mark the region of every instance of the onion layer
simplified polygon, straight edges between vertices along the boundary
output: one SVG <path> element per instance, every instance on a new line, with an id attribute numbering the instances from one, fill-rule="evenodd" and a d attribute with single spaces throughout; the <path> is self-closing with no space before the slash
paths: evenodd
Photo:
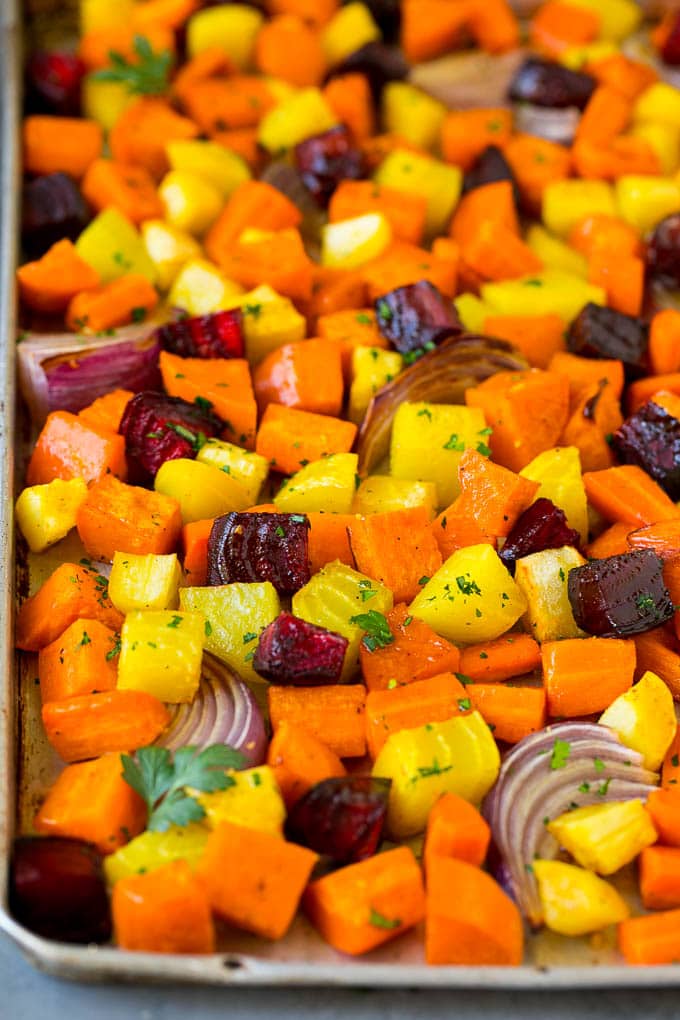
<path id="1" fill-rule="evenodd" d="M 533 858 L 553 859 L 559 848 L 557 842 L 545 829 L 548 822 L 571 808 L 613 801 L 645 799 L 658 782 L 658 775 L 642 767 L 643 756 L 622 744 L 614 732 L 598 724 L 571 722 L 549 726 L 519 742 L 505 758 L 496 785 L 486 799 L 483 807 L 499 857 L 497 874 L 531 924 L 537 926 L 542 923 L 542 910 L 537 884 L 530 869 Z M 559 746 L 563 749 L 563 760 L 555 764 L 552 751 Z"/>
<path id="2" fill-rule="evenodd" d="M 246 683 L 223 663 L 206 654 L 203 661 L 202 677 L 198 692 L 192 703 L 170 706 L 171 718 L 169 725 L 155 743 L 172 751 L 185 746 L 192 746 L 201 749 L 214 744 L 226 744 L 242 753 L 249 768 L 263 763 L 266 756 L 267 740 L 263 716 L 252 692 Z"/>

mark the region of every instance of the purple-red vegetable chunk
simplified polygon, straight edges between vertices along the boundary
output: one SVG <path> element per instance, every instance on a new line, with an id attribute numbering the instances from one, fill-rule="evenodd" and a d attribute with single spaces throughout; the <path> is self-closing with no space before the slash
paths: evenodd
<path id="1" fill-rule="evenodd" d="M 462 333 L 462 326 L 452 303 L 430 281 L 423 280 L 394 289 L 375 300 L 376 321 L 381 333 L 392 343 L 396 350 L 407 356 L 431 350 L 445 339 Z"/>
<path id="2" fill-rule="evenodd" d="M 680 421 L 661 405 L 650 400 L 627 419 L 612 436 L 611 445 L 623 463 L 636 465 L 644 469 L 668 494 L 675 501 L 680 500 Z"/>
<path id="3" fill-rule="evenodd" d="M 569 527 L 565 513 L 548 499 L 541 497 L 528 507 L 519 517 L 510 531 L 499 555 L 508 570 L 514 575 L 516 561 L 523 557 L 540 551 L 568 546 L 579 547 L 580 537 L 577 531 Z"/>
<path id="4" fill-rule="evenodd" d="M 492 183 L 506 180 L 512 184 L 515 203 L 519 206 L 521 196 L 512 170 L 501 149 L 494 145 L 488 145 L 472 166 L 465 174 L 463 184 L 463 194 Z"/>
<path id="5" fill-rule="evenodd" d="M 182 319 L 161 325 L 156 331 L 157 338 L 164 349 L 182 357 L 190 357 L 206 359 L 221 358 L 243 358 L 245 354 L 242 311 L 235 309 Z"/>
<path id="6" fill-rule="evenodd" d="M 26 107 L 28 112 L 74 117 L 81 113 L 81 87 L 86 68 L 83 62 L 75 55 L 64 52 L 52 52 L 41 50 L 32 54 L 27 63 L 26 70 Z"/>
<path id="7" fill-rule="evenodd" d="M 556 109 L 575 107 L 583 111 L 597 85 L 596 79 L 588 74 L 568 69 L 560 64 L 536 57 L 529 57 L 518 69 L 508 87 L 508 98 L 515 102 L 530 103 L 537 106 Z"/>
<path id="8" fill-rule="evenodd" d="M 86 226 L 90 218 L 88 207 L 75 181 L 65 173 L 56 172 L 51 174 L 40 176 L 26 183 L 23 190 L 22 205 L 22 243 L 28 255 L 35 258 L 40 257 L 56 242 L 65 238 L 75 240 Z"/>
<path id="9" fill-rule="evenodd" d="M 294 151 L 295 161 L 305 186 L 320 206 L 326 206 L 334 190 L 341 181 L 347 179 L 360 179 L 364 173 L 364 160 L 361 152 L 354 143 L 349 131 L 344 125 L 338 125 L 323 133 L 308 138 L 296 145 Z"/>
<path id="10" fill-rule="evenodd" d="M 674 287 L 680 286 L 680 213 L 673 213 L 660 221 L 656 226 L 647 244 L 646 253 L 646 263 L 649 274 L 654 278 L 667 285 Z"/>
<path id="11" fill-rule="evenodd" d="M 382 90 L 388 82 L 405 79 L 409 73 L 410 67 L 403 54 L 401 48 L 376 41 L 367 43 L 352 53 L 339 63 L 334 65 L 327 76 L 327 80 L 339 76 L 355 73 L 365 75 L 376 103 L 380 101 Z"/>
<path id="12" fill-rule="evenodd" d="M 292 595 L 307 583 L 311 577 L 308 548 L 308 519 L 304 514 L 240 513 L 233 512 L 215 519 L 208 539 L 208 560 L 207 585 L 221 585 L 236 582 L 270 582 L 281 595 Z"/>
<path id="13" fill-rule="evenodd" d="M 588 303 L 571 324 L 567 337 L 568 348 L 572 352 L 582 357 L 622 360 L 627 378 L 634 379 L 643 374 L 645 369 L 644 360 L 648 343 L 648 325 L 640 319 L 623 313 L 610 308 Z"/>
<path id="14" fill-rule="evenodd" d="M 295 803 L 289 812 L 285 827 L 286 838 L 331 858 L 338 863 L 347 864 L 363 860 L 375 854 L 381 840 L 386 816 L 391 780 L 383 778 L 349 776 L 326 779 L 315 785 Z"/>
<path id="15" fill-rule="evenodd" d="M 660 50 L 661 59 L 667 64 L 671 66 L 680 66 L 680 14 L 676 14 Z"/>
<path id="16" fill-rule="evenodd" d="M 570 571 L 568 577 L 568 595 L 576 624 L 589 634 L 601 637 L 625 637 L 645 632 L 659 626 L 672 618 L 674 611 L 672 600 L 666 588 L 662 571 L 663 563 L 652 550 L 637 550 L 632 552 L 591 561 Z"/>
<path id="17" fill-rule="evenodd" d="M 312 686 L 318 684 L 332 684 L 340 681 L 348 641 L 344 636 L 315 625 L 283 611 L 277 618 L 262 631 L 253 661 L 253 667 L 257 673 L 273 683 L 280 685 Z"/>

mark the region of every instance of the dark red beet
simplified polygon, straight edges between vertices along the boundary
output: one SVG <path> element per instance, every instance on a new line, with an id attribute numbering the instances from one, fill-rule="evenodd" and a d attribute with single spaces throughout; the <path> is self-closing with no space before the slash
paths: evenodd
<path id="1" fill-rule="evenodd" d="M 302 620 L 287 612 L 282 612 L 260 635 L 253 663 L 255 671 L 269 681 L 281 685 L 310 686 L 320 684 L 332 684 L 340 681 L 348 641 L 344 636 Z"/>
<path id="2" fill-rule="evenodd" d="M 593 561 L 568 572 L 568 595 L 576 623 L 589 634 L 602 637 L 625 637 L 651 630 L 672 618 L 674 610 L 672 600 L 665 586 L 662 571 L 663 563 L 652 550 L 638 550 Z"/>
<path id="3" fill-rule="evenodd" d="M 213 358 L 243 358 L 245 354 L 243 330 L 243 317 L 240 309 L 221 311 L 201 316 L 185 318 L 164 324 L 157 329 L 156 335 L 163 348 L 182 357 Z"/>
<path id="4" fill-rule="evenodd" d="M 680 13 L 675 15 L 674 19 L 660 52 L 661 59 L 667 64 L 673 66 L 680 66 Z"/>
<path id="5" fill-rule="evenodd" d="M 364 174 L 364 160 L 361 152 L 355 145 L 347 128 L 343 125 L 339 125 L 323 133 L 310 137 L 296 145 L 294 152 L 295 161 L 304 184 L 320 206 L 325 206 L 340 181 L 346 179 L 360 179 Z"/>
<path id="6" fill-rule="evenodd" d="M 233 512 L 215 519 L 208 539 L 208 562 L 207 585 L 221 585 L 236 582 L 270 581 L 280 594 L 292 595 L 307 583 L 311 577 L 308 555 L 308 519 L 304 514 L 238 513 Z"/>
<path id="7" fill-rule="evenodd" d="M 159 468 L 167 460 L 182 458 L 194 458 L 206 439 L 219 436 L 225 427 L 220 419 L 209 411 L 178 398 L 151 391 L 144 391 L 135 395 L 128 403 L 123 414 L 119 429 L 120 434 L 125 435 L 127 456 L 131 481 L 146 483 L 152 481 Z"/>
<path id="8" fill-rule="evenodd" d="M 429 350 L 448 337 L 462 333 L 462 327 L 452 302 L 441 294 L 433 284 L 426 280 L 398 288 L 383 295 L 375 301 L 377 323 L 381 332 L 399 352 L 407 356 Z"/>
<path id="9" fill-rule="evenodd" d="M 384 86 L 391 81 L 405 79 L 409 72 L 409 65 L 399 47 L 387 45 L 381 42 L 370 42 L 359 48 L 338 64 L 334 65 L 326 79 L 353 73 L 361 73 L 367 77 L 375 102 L 379 102 Z"/>
<path id="10" fill-rule="evenodd" d="M 88 207 L 75 181 L 64 173 L 57 172 L 38 177 L 26 183 L 23 190 L 22 209 L 22 242 L 28 255 L 33 258 L 40 257 L 57 241 L 63 238 L 76 239 L 90 220 Z"/>
<path id="11" fill-rule="evenodd" d="M 54 114 L 64 116 L 78 116 L 81 111 L 81 83 L 86 70 L 84 64 L 77 56 L 68 53 L 37 51 L 28 60 L 26 70 L 26 108 L 30 113 Z"/>
<path id="12" fill-rule="evenodd" d="M 640 319 L 593 303 L 587 303 L 571 325 L 567 337 L 568 350 L 583 357 L 617 359 L 623 361 L 627 378 L 634 379 L 643 374 L 645 367 L 644 361 L 648 342 L 648 325 Z"/>
<path id="13" fill-rule="evenodd" d="M 579 547 L 580 537 L 577 531 L 569 527 L 564 511 L 556 506 L 548 498 L 539 498 L 521 514 L 510 531 L 499 555 L 508 570 L 514 575 L 516 560 L 536 552 L 568 546 Z"/>
<path id="14" fill-rule="evenodd" d="M 680 421 L 658 404 L 651 400 L 630 416 L 612 436 L 612 446 L 623 463 L 637 465 L 644 469 L 668 494 L 675 501 L 680 500 Z"/>
<path id="15" fill-rule="evenodd" d="M 512 184 L 514 197 L 516 205 L 520 206 L 521 196 L 512 169 L 500 149 L 494 145 L 490 145 L 480 155 L 470 170 L 465 173 L 463 187 L 464 194 L 477 188 L 506 179 Z"/>
<path id="16" fill-rule="evenodd" d="M 680 286 L 680 213 L 674 213 L 659 221 L 647 245 L 646 254 L 646 261 L 649 274 L 655 279 L 674 287 Z"/>
<path id="17" fill-rule="evenodd" d="M 570 107 L 584 109 L 597 85 L 596 79 L 588 74 L 571 70 L 559 64 L 536 57 L 530 57 L 520 66 L 509 85 L 508 98 L 516 102 L 527 102 L 537 106 L 556 109 Z"/>
<path id="18" fill-rule="evenodd" d="M 21 837 L 14 842 L 9 882 L 9 898 L 10 910 L 17 921 L 36 934 L 61 941 L 81 944 L 107 942 L 111 934 L 111 924 L 109 902 L 102 870 L 102 857 L 92 846 L 78 840 L 54 837 Z"/>
<path id="19" fill-rule="evenodd" d="M 285 829 L 287 839 L 330 857 L 338 863 L 347 864 L 363 860 L 375 854 L 381 840 L 386 816 L 391 780 L 382 778 L 349 776 L 326 779 L 318 783 L 299 799 L 289 811 Z"/>

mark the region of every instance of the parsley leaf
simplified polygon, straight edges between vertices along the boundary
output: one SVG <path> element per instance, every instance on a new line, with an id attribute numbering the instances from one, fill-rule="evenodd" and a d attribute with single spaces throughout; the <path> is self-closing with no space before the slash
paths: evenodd
<path id="1" fill-rule="evenodd" d="M 131 63 L 124 55 L 114 51 L 109 51 L 110 66 L 96 71 L 91 76 L 93 80 L 103 82 L 113 82 L 125 85 L 130 94 L 158 96 L 167 93 L 172 56 L 168 50 L 154 52 L 149 41 L 145 36 L 137 35 L 134 39 L 134 50 L 138 59 Z"/>
<path id="2" fill-rule="evenodd" d="M 570 744 L 557 738 L 554 743 L 550 761 L 550 769 L 556 770 L 566 766 L 570 753 Z"/>
<path id="3" fill-rule="evenodd" d="M 384 648 L 395 641 L 386 618 L 383 614 L 375 610 L 369 610 L 368 612 L 352 616 L 349 622 L 355 624 L 365 631 L 362 643 L 371 653 L 378 648 Z"/>
<path id="4" fill-rule="evenodd" d="M 402 922 L 400 918 L 388 918 L 371 906 L 370 911 L 369 923 L 373 926 L 382 929 L 389 930 L 393 930 L 401 926 Z"/>

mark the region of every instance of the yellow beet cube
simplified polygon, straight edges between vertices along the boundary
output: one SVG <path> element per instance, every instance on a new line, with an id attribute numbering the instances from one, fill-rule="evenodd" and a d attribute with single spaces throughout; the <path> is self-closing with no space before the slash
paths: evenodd
<path id="1" fill-rule="evenodd" d="M 648 142 L 658 157 L 663 175 L 670 175 L 676 172 L 680 163 L 680 122 L 671 124 L 644 121 L 634 126 L 630 133 L 633 137 L 640 138 Z"/>
<path id="2" fill-rule="evenodd" d="M 582 867 L 603 875 L 611 875 L 636 858 L 642 850 L 656 842 L 657 834 L 649 812 L 638 799 L 624 802 L 611 802 L 582 807 L 564 813 L 548 824 L 548 830 Z M 606 780 L 602 785 L 606 792 L 607 785 Z"/>
<path id="3" fill-rule="evenodd" d="M 579 867 L 559 861 L 535 860 L 529 865 L 537 881 L 546 927 L 562 935 L 577 936 L 597 931 L 626 919 L 630 915 L 627 905 L 616 889 L 603 879 L 591 872 Z"/>
<path id="4" fill-rule="evenodd" d="M 247 358 L 252 365 L 258 364 L 266 355 L 284 345 L 302 340 L 306 335 L 307 325 L 305 317 L 298 311 L 290 299 L 281 296 L 267 285 L 261 285 L 253 290 L 231 299 L 223 306 L 227 308 L 240 307 L 243 313 L 243 326 Z"/>
<path id="5" fill-rule="evenodd" d="M 255 505 L 258 501 L 260 491 L 269 472 L 269 464 L 267 459 L 256 453 L 242 448 L 222 440 L 209 438 L 197 453 L 197 461 L 219 469 L 237 481 L 241 486 L 249 505 Z"/>
<path id="6" fill-rule="evenodd" d="M 659 80 L 647 88 L 636 100 L 633 110 L 633 119 L 636 124 L 647 122 L 680 126 L 680 92 L 675 86 Z"/>
<path id="7" fill-rule="evenodd" d="M 372 398 L 382 387 L 393 380 L 401 372 L 403 365 L 403 356 L 397 352 L 383 350 L 376 347 L 358 347 L 354 349 L 352 357 L 352 380 L 349 397 L 348 418 L 357 424 L 361 423 Z"/>
<path id="8" fill-rule="evenodd" d="M 18 526 L 33 553 L 40 553 L 66 536 L 76 525 L 77 512 L 87 496 L 87 484 L 81 477 L 69 480 L 55 479 L 46 484 L 31 486 L 24 489 L 16 501 L 15 512 Z"/>
<path id="9" fill-rule="evenodd" d="M 105 132 L 109 132 L 123 112 L 136 98 L 128 89 L 124 83 L 116 82 L 99 81 L 92 74 L 88 74 L 83 78 L 82 92 L 83 116 L 99 123 Z"/>
<path id="10" fill-rule="evenodd" d="M 446 106 L 426 93 L 406 82 L 394 81 L 388 83 L 382 92 L 383 122 L 386 130 L 423 149 L 433 149 L 439 141 L 443 122 L 447 114 Z"/>
<path id="11" fill-rule="evenodd" d="M 464 293 L 457 296 L 453 302 L 457 313 L 466 331 L 483 334 L 485 318 L 493 314 L 493 310 L 475 295 L 468 293 Z"/>
<path id="12" fill-rule="evenodd" d="M 354 496 L 351 508 L 351 513 L 360 514 L 380 513 L 423 506 L 427 509 L 431 518 L 435 518 L 437 505 L 437 490 L 434 482 L 423 482 L 382 475 L 372 475 L 361 482 Z"/>
<path id="13" fill-rule="evenodd" d="M 243 289 L 239 284 L 226 278 L 219 268 L 207 260 L 196 258 L 185 263 L 180 269 L 172 285 L 167 301 L 169 306 L 183 309 L 191 316 L 205 315 L 223 308 L 233 307 L 230 302 L 235 298 L 237 307 Z"/>
<path id="14" fill-rule="evenodd" d="M 588 274 L 588 265 L 585 257 L 546 230 L 538 224 L 534 224 L 529 228 L 526 238 L 526 242 L 529 247 L 543 262 L 546 268 L 566 272 L 581 277 L 586 278 Z"/>
<path id="15" fill-rule="evenodd" d="M 229 778 L 233 781 L 226 789 L 213 792 L 196 794 L 198 800 L 206 812 L 206 823 L 211 829 L 226 821 L 243 827 L 265 832 L 275 836 L 283 837 L 283 826 L 286 816 L 286 808 L 276 781 L 273 769 L 269 766 L 263 765 L 254 768 L 229 772 Z"/>
<path id="16" fill-rule="evenodd" d="M 661 764 L 677 730 L 677 724 L 672 696 L 668 687 L 655 673 L 647 671 L 634 686 L 614 700 L 598 720 L 601 725 L 607 726 L 616 732 L 622 742 L 643 755 L 645 767 L 656 771 Z"/>
<path id="17" fill-rule="evenodd" d="M 172 826 L 164 832 L 146 831 L 104 858 L 104 872 L 109 885 L 113 885 L 122 878 L 151 871 L 175 860 L 183 859 L 194 869 L 202 857 L 209 834 L 209 829 L 203 824 L 191 823 L 186 826 Z"/>
<path id="18" fill-rule="evenodd" d="M 587 542 L 588 534 L 588 517 L 587 498 L 582 476 L 580 454 L 576 447 L 561 447 L 543 451 L 519 472 L 522 476 L 540 483 L 540 488 L 535 498 L 547 498 L 565 512 L 569 526 L 578 531 L 583 542 Z"/>
<path id="19" fill-rule="evenodd" d="M 605 181 L 565 179 L 548 184 L 544 190 L 542 201 L 542 217 L 545 227 L 559 237 L 566 238 L 573 226 L 587 216 L 598 214 L 617 216 L 617 211 L 613 188 Z"/>
<path id="20" fill-rule="evenodd" d="M 109 582 L 109 596 L 115 607 L 123 613 L 129 613 L 138 610 L 162 610 L 174 608 L 178 605 L 178 589 L 182 574 L 181 568 L 176 554 L 163 555 L 157 554 L 142 555 L 129 553 L 115 552 Z"/>
<path id="21" fill-rule="evenodd" d="M 148 254 L 141 236 L 133 224 L 117 209 L 109 207 L 98 214 L 78 237 L 75 247 L 80 257 L 98 272 L 103 285 L 127 274 L 139 274 L 146 277 L 154 285 L 157 278 L 155 266 Z"/>
<path id="22" fill-rule="evenodd" d="M 171 225 L 194 236 L 202 236 L 208 229 L 219 214 L 224 204 L 224 196 L 216 186 L 205 178 L 189 171 L 181 170 L 170 170 L 159 184 L 159 195 L 165 207 L 166 218 Z"/>
<path id="23" fill-rule="evenodd" d="M 559 270 L 549 269 L 539 274 L 501 282 L 483 284 L 480 290 L 483 301 L 491 310 L 490 314 L 511 315 L 535 315 L 558 314 L 566 321 L 572 321 L 587 303 L 606 305 L 606 295 L 603 288 L 587 283 L 582 277 Z"/>
<path id="24" fill-rule="evenodd" d="M 380 213 L 370 213 L 350 219 L 328 224 L 322 228 L 322 246 L 321 261 L 325 267 L 350 269 L 357 268 L 378 257 L 388 246 L 392 239 L 392 230 L 385 216 Z"/>
<path id="25" fill-rule="evenodd" d="M 350 512 L 356 487 L 358 456 L 350 453 L 339 453 L 313 462 L 303 467 L 286 481 L 273 499 L 279 511 L 286 513 L 305 513 L 317 511 L 346 514 Z"/>
<path id="26" fill-rule="evenodd" d="M 390 153 L 383 161 L 374 174 L 374 178 L 378 184 L 395 188 L 409 193 L 425 196 L 428 202 L 426 222 L 426 230 L 429 236 L 434 236 L 445 232 L 449 221 L 460 197 L 463 175 L 459 167 L 446 164 L 439 160 L 401 149 L 397 149 Z"/>
<path id="27" fill-rule="evenodd" d="M 288 150 L 308 137 L 325 132 L 337 124 L 338 119 L 319 89 L 314 86 L 296 92 L 265 115 L 260 123 L 258 131 L 258 142 L 271 153 L 277 153 Z"/>
<path id="28" fill-rule="evenodd" d="M 144 691 L 167 703 L 190 702 L 197 692 L 200 680 L 202 655 L 205 636 L 205 617 L 199 612 L 176 612 L 168 611 L 135 611 L 127 615 L 122 627 L 118 677 L 118 688 Z"/>
<path id="29" fill-rule="evenodd" d="M 170 288 L 183 266 L 191 260 L 200 258 L 201 248 L 199 244 L 189 233 L 161 220 L 148 220 L 141 224 L 141 230 L 144 246 L 156 269 L 158 287 L 165 292 Z"/>
<path id="30" fill-rule="evenodd" d="M 641 20 L 642 12 L 640 5 L 632 0 L 569 0 L 576 6 L 588 9 L 598 15 L 600 19 L 599 37 L 604 40 L 621 41 L 634 32 Z"/>
<path id="31" fill-rule="evenodd" d="M 660 220 L 680 209 L 680 182 L 663 177 L 636 175 L 627 175 L 618 178 L 615 185 L 619 214 L 623 219 L 642 233 L 652 230 Z"/>
<path id="32" fill-rule="evenodd" d="M 252 66 L 256 38 L 264 22 L 263 15 L 254 8 L 241 4 L 222 4 L 215 7 L 200 10 L 191 17 L 187 24 L 187 45 L 189 56 L 194 57 L 205 50 L 217 47 L 223 49 L 231 62 L 240 70 L 245 70 Z"/>
<path id="33" fill-rule="evenodd" d="M 216 188 L 226 200 L 239 185 L 250 179 L 252 175 L 248 166 L 238 154 L 214 142 L 203 140 L 176 140 L 168 143 L 166 149 L 168 159 L 173 170 L 188 172 L 204 179 Z"/>
<path id="34" fill-rule="evenodd" d="M 245 488 L 235 477 L 210 464 L 186 458 L 165 461 L 155 476 L 154 487 L 156 491 L 176 499 L 180 505 L 183 524 L 213 518 L 232 511 L 241 511 L 247 509 L 251 504 Z"/>
<path id="35" fill-rule="evenodd" d="M 322 43 L 328 61 L 331 65 L 339 63 L 358 49 L 371 42 L 379 41 L 381 37 L 380 29 L 374 20 L 369 8 L 361 2 L 353 2 L 340 7 L 325 27 L 322 34 Z"/>
<path id="36" fill-rule="evenodd" d="M 560 549 L 549 549 L 523 557 L 516 562 L 515 581 L 524 594 L 527 606 L 523 621 L 526 630 L 539 642 L 551 641 L 584 636 L 574 619 L 568 596 L 568 574 L 571 569 L 583 565 L 585 561 L 575 548 L 566 546 Z"/>

